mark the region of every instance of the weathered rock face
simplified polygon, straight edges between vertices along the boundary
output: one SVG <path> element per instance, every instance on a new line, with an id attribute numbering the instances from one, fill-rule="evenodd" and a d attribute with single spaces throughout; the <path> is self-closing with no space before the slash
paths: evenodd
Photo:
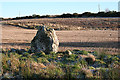
<path id="1" fill-rule="evenodd" d="M 59 42 L 54 29 L 48 28 L 44 26 L 40 26 L 38 29 L 38 31 L 36 35 L 32 41 L 31 42 L 31 50 L 34 52 L 38 52 L 42 51 L 46 53 L 50 53 L 52 51 L 53 52 L 57 52 L 58 50 Z"/>

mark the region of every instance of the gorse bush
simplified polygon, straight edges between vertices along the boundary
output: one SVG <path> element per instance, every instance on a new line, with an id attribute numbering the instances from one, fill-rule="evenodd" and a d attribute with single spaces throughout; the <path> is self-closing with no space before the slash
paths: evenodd
<path id="1" fill-rule="evenodd" d="M 3 75 L 3 79 L 6 78 L 10 78 L 23 79 L 21 78 L 30 79 L 49 79 L 47 78 L 54 79 L 93 79 L 112 79 L 112 80 L 120 78 L 120 59 L 120 55 L 115 55 L 101 54 L 96 52 L 92 52 L 77 50 L 61 52 L 56 53 L 52 52 L 49 53 L 51 54 L 46 54 L 43 52 L 42 51 L 38 53 L 29 53 L 29 50 L 19 50 L 14 49 L 10 50 L 3 50 L 2 57 L 3 57 L 2 61 Z M 71 54 L 69 56 L 69 52 L 73 54 Z M 22 53 L 19 52 L 21 51 Z"/>

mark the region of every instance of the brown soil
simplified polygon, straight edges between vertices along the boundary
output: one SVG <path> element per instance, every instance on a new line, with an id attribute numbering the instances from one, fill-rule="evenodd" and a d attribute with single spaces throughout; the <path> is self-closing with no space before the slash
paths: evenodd
<path id="1" fill-rule="evenodd" d="M 118 31 L 116 30 L 76 30 L 78 31 L 72 30 L 74 31 L 56 31 L 58 38 L 60 42 L 59 51 L 65 51 L 67 49 L 72 49 L 70 50 L 74 49 L 89 50 L 91 51 L 96 50 L 100 50 L 98 51 L 104 50 L 108 50 L 110 52 L 115 53 L 119 50 L 117 49 L 118 47 Z M 12 26 L 8 26 L 2 25 L 2 46 L 3 50 L 5 48 L 17 48 L 19 49 L 30 48 L 30 43 L 33 38 L 36 34 L 37 30 L 27 29 L 20 28 Z"/>

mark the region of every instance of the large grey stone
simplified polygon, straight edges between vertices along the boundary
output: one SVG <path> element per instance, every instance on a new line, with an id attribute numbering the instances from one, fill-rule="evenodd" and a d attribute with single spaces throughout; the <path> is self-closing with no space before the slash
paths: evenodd
<path id="1" fill-rule="evenodd" d="M 56 53 L 58 51 L 59 41 L 56 35 L 56 33 L 54 29 L 46 27 L 47 26 L 40 26 L 38 29 L 37 33 L 33 40 L 31 42 L 31 50 L 34 52 L 38 52 L 42 51 L 46 53 L 50 53 L 51 51 Z"/>

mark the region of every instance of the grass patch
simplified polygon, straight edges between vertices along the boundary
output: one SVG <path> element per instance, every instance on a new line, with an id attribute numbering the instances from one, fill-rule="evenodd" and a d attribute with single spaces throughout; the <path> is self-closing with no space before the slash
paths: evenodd
<path id="1" fill-rule="evenodd" d="M 2 61 L 3 73 L 2 71 L 3 76 L 3 80 L 5 78 L 16 78 L 18 79 L 23 78 L 27 79 L 29 78 L 33 79 L 35 78 L 40 79 L 44 78 L 57 79 L 74 79 L 72 78 L 81 79 L 92 79 L 90 78 L 97 79 L 106 79 L 106 78 L 114 80 L 114 79 L 119 78 L 120 78 L 120 67 L 119 69 L 120 63 L 120 55 L 110 55 L 103 53 L 99 54 L 96 52 L 89 52 L 85 51 L 77 50 L 70 51 L 70 50 L 63 52 L 53 53 L 55 52 L 50 52 L 50 54 L 46 54 L 43 52 L 42 51 L 38 53 L 29 53 L 29 50 L 8 49 L 7 49 L 6 50 L 2 50 L 2 57 L 3 57 Z M 88 58 L 92 59 L 92 64 L 87 62 L 89 61 Z"/>

